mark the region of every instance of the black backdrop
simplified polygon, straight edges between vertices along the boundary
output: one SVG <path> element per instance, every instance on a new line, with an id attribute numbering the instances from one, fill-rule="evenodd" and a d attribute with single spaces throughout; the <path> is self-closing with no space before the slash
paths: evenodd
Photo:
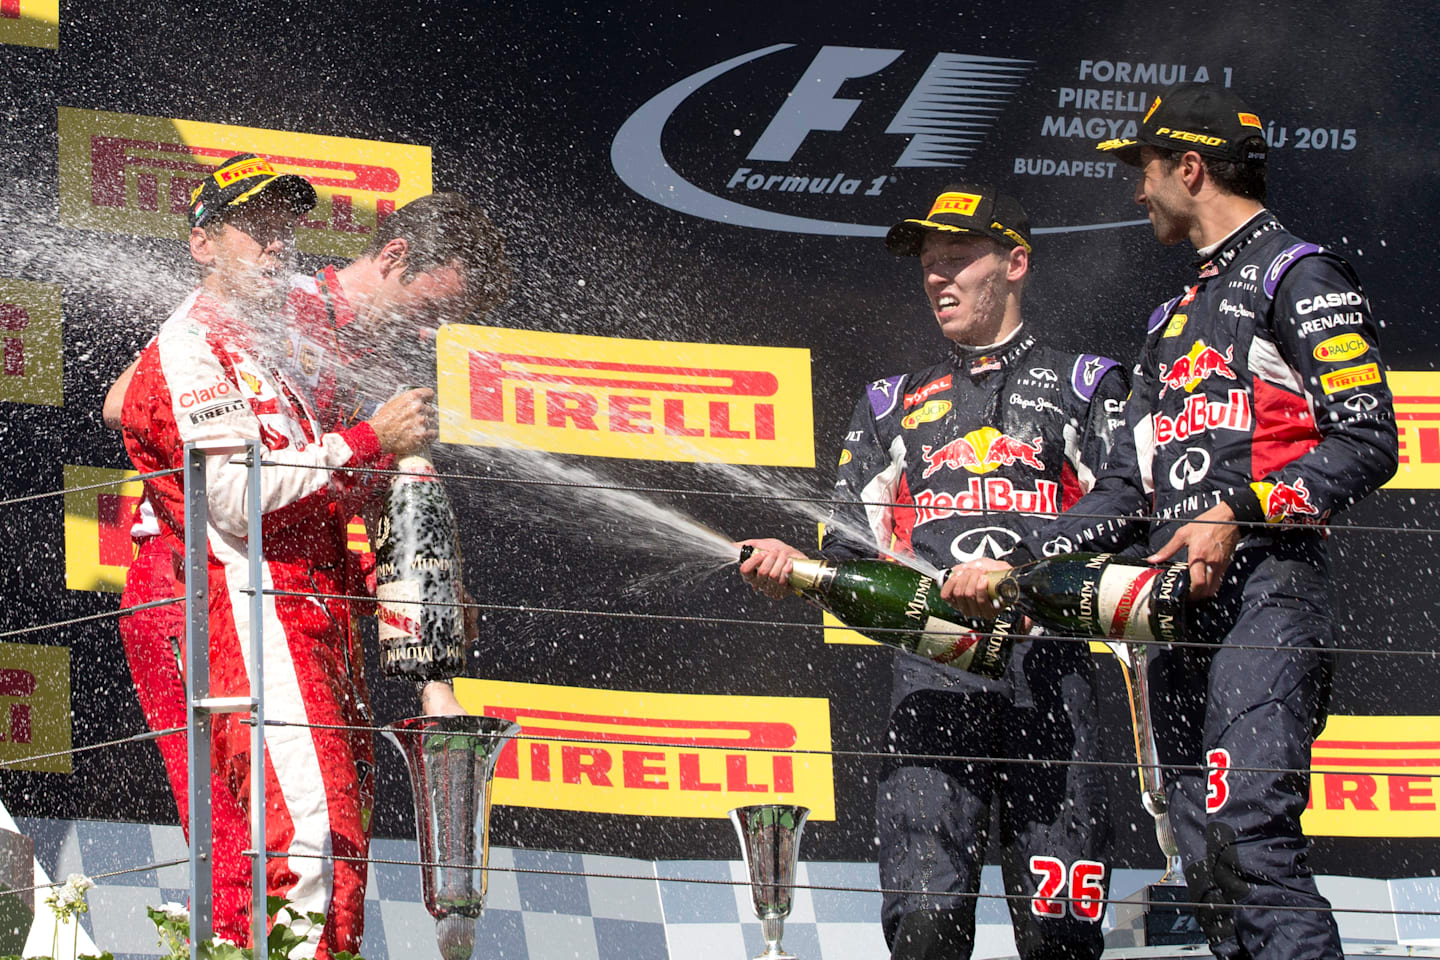
<path id="1" fill-rule="evenodd" d="M 958 176 L 1010 182 L 1040 227 L 1111 225 L 1142 215 L 1116 177 L 1048 174 L 1062 163 L 1094 161 L 1094 125 L 1139 118 L 1124 101 L 1160 84 L 1116 81 L 1113 67 L 1229 77 L 1276 135 L 1270 204 L 1299 235 L 1343 250 L 1357 266 L 1386 329 L 1386 360 L 1394 370 L 1433 370 L 1437 353 L 1433 221 L 1440 13 L 1420 3 L 1251 4 L 1241 17 L 1154 3 L 993 5 L 818 3 L 739 5 L 632 1 L 622 4 L 345 4 L 343 16 L 286 4 L 62 3 L 59 51 L 1 45 L 0 274 L 65 285 L 65 406 L 3 405 L 0 496 L 60 489 L 62 463 L 128 467 L 119 439 L 98 422 L 102 392 L 178 297 L 106 281 L 107 263 L 24 256 L 36 236 L 84 250 L 86 237 L 57 226 L 57 109 L 64 106 L 432 146 L 435 186 L 476 196 L 503 227 L 516 272 L 513 296 L 491 323 L 556 332 L 808 348 L 811 352 L 817 469 L 773 471 L 781 480 L 823 492 L 859 385 L 921 363 L 939 344 L 919 296 L 912 264 L 886 255 L 872 228 L 923 210 L 939 185 Z M 862 750 L 876 746 L 888 694 L 890 654 L 873 647 L 826 647 L 788 631 L 496 614 L 488 615 L 475 673 L 497 679 L 687 693 L 830 697 L 834 746 Z M 537 510 L 508 511 L 503 483 L 453 484 L 464 535 L 469 590 L 482 602 L 680 613 L 713 617 L 795 618 L 800 611 L 754 598 L 728 575 L 656 585 L 645 595 L 621 592 L 637 575 L 664 570 L 668 559 L 628 548 L 633 526 L 598 515 L 584 537 Z M 1044 233 L 1025 307 L 1031 324 L 1059 346 L 1133 357 L 1147 312 L 1184 277 L 1189 249 L 1159 247 L 1144 226 Z M 1427 649 L 1433 642 L 1433 545 L 1428 537 L 1336 533 L 1343 645 Z M 159 759 L 148 744 L 79 755 L 73 774 L 0 773 L 0 794 L 14 815 L 171 820 Z M 730 857 L 734 841 L 724 821 L 671 821 L 506 808 L 496 819 L 496 843 L 655 857 Z M 0 629 L 114 609 L 116 595 L 65 590 L 59 501 L 7 511 L 0 577 Z M 143 728 L 111 620 L 16 638 L 71 647 L 75 744 L 83 746 Z M 858 103 L 842 128 L 811 130 L 785 159 L 748 157 L 811 63 L 860 64 L 854 49 L 899 51 L 885 66 L 847 79 L 833 94 Z M 1436 666 L 1428 660 L 1341 657 L 1333 713 L 1440 715 Z M 838 819 L 807 830 L 807 857 L 860 860 L 872 856 L 869 760 L 838 758 L 835 767 Z M 1433 872 L 1436 841 L 1321 839 L 1313 862 L 1318 871 L 1392 876 Z M 973 127 L 926 128 L 938 114 L 910 101 L 940 53 L 1022 61 L 968 63 Z M 806 544 L 814 530 L 780 507 L 692 496 L 678 506 L 733 536 L 775 534 Z M 1155 864 L 1149 824 L 1134 801 L 1134 777 L 1117 772 L 1110 783 L 1125 863 Z M 614 482 L 681 487 L 722 487 L 690 463 L 590 462 Z M 1380 492 L 1344 518 L 1363 524 L 1431 523 L 1435 497 L 1409 490 Z M 379 833 L 409 833 L 408 792 L 397 757 L 381 746 Z M 737 171 L 860 181 L 853 195 L 726 187 Z M 1102 663 L 1113 759 L 1127 759 L 1130 738 L 1118 671 Z M 789 43 L 705 80 L 671 109 L 651 99 L 723 62 Z M 896 166 L 916 130 L 935 135 L 947 166 Z M 179 244 L 134 238 L 136 255 L 185 270 Z M 408 689 L 375 683 L 379 719 L 411 712 Z M 780 213 L 830 223 L 819 233 L 738 224 Z M 649 130 L 617 141 L 617 132 L 649 103 Z M 1121 91 L 1121 100 L 1085 108 L 1082 89 Z M 653 200 L 683 182 L 681 211 Z M 720 198 L 747 208 L 706 216 Z"/>

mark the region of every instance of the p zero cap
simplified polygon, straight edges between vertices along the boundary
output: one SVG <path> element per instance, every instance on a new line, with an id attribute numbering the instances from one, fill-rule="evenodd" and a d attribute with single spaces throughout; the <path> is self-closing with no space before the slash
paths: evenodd
<path id="1" fill-rule="evenodd" d="M 1156 97 L 1145 114 L 1134 138 L 1106 140 L 1097 144 L 1097 150 L 1112 153 L 1124 163 L 1139 167 L 1141 145 L 1176 151 L 1195 151 L 1205 156 L 1236 162 L 1264 162 L 1267 154 L 1263 125 L 1258 115 L 1248 109 L 1232 91 L 1208 82 L 1175 85 Z"/>

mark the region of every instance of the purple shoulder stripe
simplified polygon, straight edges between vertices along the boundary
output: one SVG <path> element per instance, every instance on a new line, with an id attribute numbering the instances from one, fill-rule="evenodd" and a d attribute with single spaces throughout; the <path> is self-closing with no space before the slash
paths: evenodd
<path id="1" fill-rule="evenodd" d="M 867 393 L 874 417 L 878 420 L 895 409 L 901 395 L 901 390 L 905 375 L 898 375 L 893 377 L 878 380 L 870 384 L 867 388 Z"/>
<path id="2" fill-rule="evenodd" d="M 1153 333 L 1168 320 L 1171 311 L 1181 298 L 1178 296 L 1156 308 L 1151 314 L 1147 324 L 1147 334 Z"/>
<path id="3" fill-rule="evenodd" d="M 1117 361 L 1100 355 L 1082 354 L 1077 357 L 1072 369 L 1071 380 L 1072 389 L 1079 398 L 1088 402 L 1092 397 L 1099 382 L 1111 368 L 1118 366 Z"/>
<path id="4" fill-rule="evenodd" d="M 1322 247 L 1312 243 L 1303 242 L 1288 247 L 1273 260 L 1266 272 L 1263 282 L 1264 292 L 1267 298 L 1273 299 L 1281 279 L 1291 266 L 1303 257 L 1324 251 Z"/>

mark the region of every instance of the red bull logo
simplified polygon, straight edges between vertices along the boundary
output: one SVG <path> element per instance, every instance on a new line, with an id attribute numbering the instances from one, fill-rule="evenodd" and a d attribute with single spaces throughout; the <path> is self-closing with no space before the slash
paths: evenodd
<path id="1" fill-rule="evenodd" d="M 1044 464 L 1040 458 L 1043 446 L 1043 437 L 1037 436 L 1030 443 L 1004 434 L 992 427 L 986 426 L 955 439 L 937 448 L 926 445 L 922 446 L 922 453 L 927 465 L 921 477 L 928 478 L 941 469 L 965 469 L 973 473 L 985 473 L 1020 462 L 1035 470 L 1044 471 Z"/>
<path id="2" fill-rule="evenodd" d="M 923 490 L 915 494 L 914 501 L 917 507 L 914 525 L 919 526 L 956 515 L 974 515 L 995 512 L 1013 512 L 1025 514 L 1055 514 L 1059 512 L 1060 486 L 1056 481 L 1040 480 L 1034 489 L 1020 488 L 1004 477 L 971 477 L 965 490 L 955 492 Z"/>
<path id="3" fill-rule="evenodd" d="M 1216 429 L 1249 431 L 1254 420 L 1249 393 L 1243 390 L 1230 390 L 1227 401 L 1211 400 L 1203 394 L 1188 397 L 1181 412 L 1174 418 L 1158 412 L 1153 417 L 1156 446 L 1163 446 L 1174 441 L 1183 441 Z"/>
<path id="4" fill-rule="evenodd" d="M 1293 521 L 1299 517 L 1320 517 L 1320 511 L 1311 503 L 1310 494 L 1303 478 L 1297 478 L 1293 485 L 1283 482 L 1271 483 L 1256 483 L 1252 485 L 1264 506 L 1267 522 Z"/>
<path id="5" fill-rule="evenodd" d="M 1168 367 L 1162 362 L 1159 366 L 1159 374 L 1162 384 L 1160 396 L 1164 397 L 1168 391 L 1184 388 L 1186 392 L 1192 392 L 1199 384 L 1213 376 L 1217 376 L 1234 381 L 1237 377 L 1231 365 L 1233 361 L 1233 343 L 1223 355 L 1213 348 L 1197 340 L 1187 355 L 1182 356 Z"/>

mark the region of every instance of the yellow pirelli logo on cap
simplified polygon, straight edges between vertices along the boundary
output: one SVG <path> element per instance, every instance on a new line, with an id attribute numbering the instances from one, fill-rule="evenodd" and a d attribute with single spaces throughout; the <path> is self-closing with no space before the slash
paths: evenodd
<path id="1" fill-rule="evenodd" d="M 1331 395 L 1358 387 L 1381 383 L 1383 380 L 1377 364 L 1371 363 L 1346 368 L 1321 375 L 1321 386 L 1326 395 Z"/>
<path id="2" fill-rule="evenodd" d="M 258 153 L 268 173 L 303 175 L 318 192 L 318 204 L 300 220 L 296 247 L 307 254 L 354 257 L 364 248 L 379 222 L 407 202 L 432 192 L 430 147 L 165 118 L 65 108 L 59 108 L 60 218 L 66 226 L 126 234 L 182 239 L 189 235 L 187 216 L 193 194 L 223 161 L 239 153 Z M 232 178 L 254 174 L 259 169 L 246 165 L 219 175 Z"/>
<path id="3" fill-rule="evenodd" d="M 1160 97 L 1156 96 L 1149 108 L 1142 118 L 1142 123 L 1147 122 L 1160 105 L 1162 101 Z"/>
<path id="4" fill-rule="evenodd" d="M 1213 146 L 1224 143 L 1225 139 L 1221 137 L 1208 135 L 1165 127 L 1161 127 L 1156 130 L 1156 135 L 1167 137 L 1171 139 Z"/>
<path id="5" fill-rule="evenodd" d="M 260 174 L 272 176 L 276 175 L 272 166 L 265 159 L 257 159 L 233 165 L 214 171 L 213 178 L 219 186 L 224 187 L 241 180 Z"/>
<path id="6" fill-rule="evenodd" d="M 521 734 L 505 746 L 496 764 L 493 801 L 501 805 L 639 816 L 726 818 L 735 806 L 762 803 L 800 804 L 811 808 L 811 820 L 834 820 L 835 810 L 828 699 L 818 698 L 705 695 L 606 690 L 461 678 L 454 683 L 457 698 L 469 713 L 505 719 L 520 725 Z"/>
<path id="7" fill-rule="evenodd" d="M 610 338 L 466 325 L 441 327 L 437 340 L 441 441 L 481 446 L 529 447 L 553 452 L 649 460 L 815 466 L 809 351 L 804 349 Z"/>
<path id="8" fill-rule="evenodd" d="M 932 217 L 941 213 L 957 213 L 964 216 L 972 216 L 982 198 L 980 195 L 956 192 L 948 192 L 940 195 L 936 200 L 927 217 Z"/>

